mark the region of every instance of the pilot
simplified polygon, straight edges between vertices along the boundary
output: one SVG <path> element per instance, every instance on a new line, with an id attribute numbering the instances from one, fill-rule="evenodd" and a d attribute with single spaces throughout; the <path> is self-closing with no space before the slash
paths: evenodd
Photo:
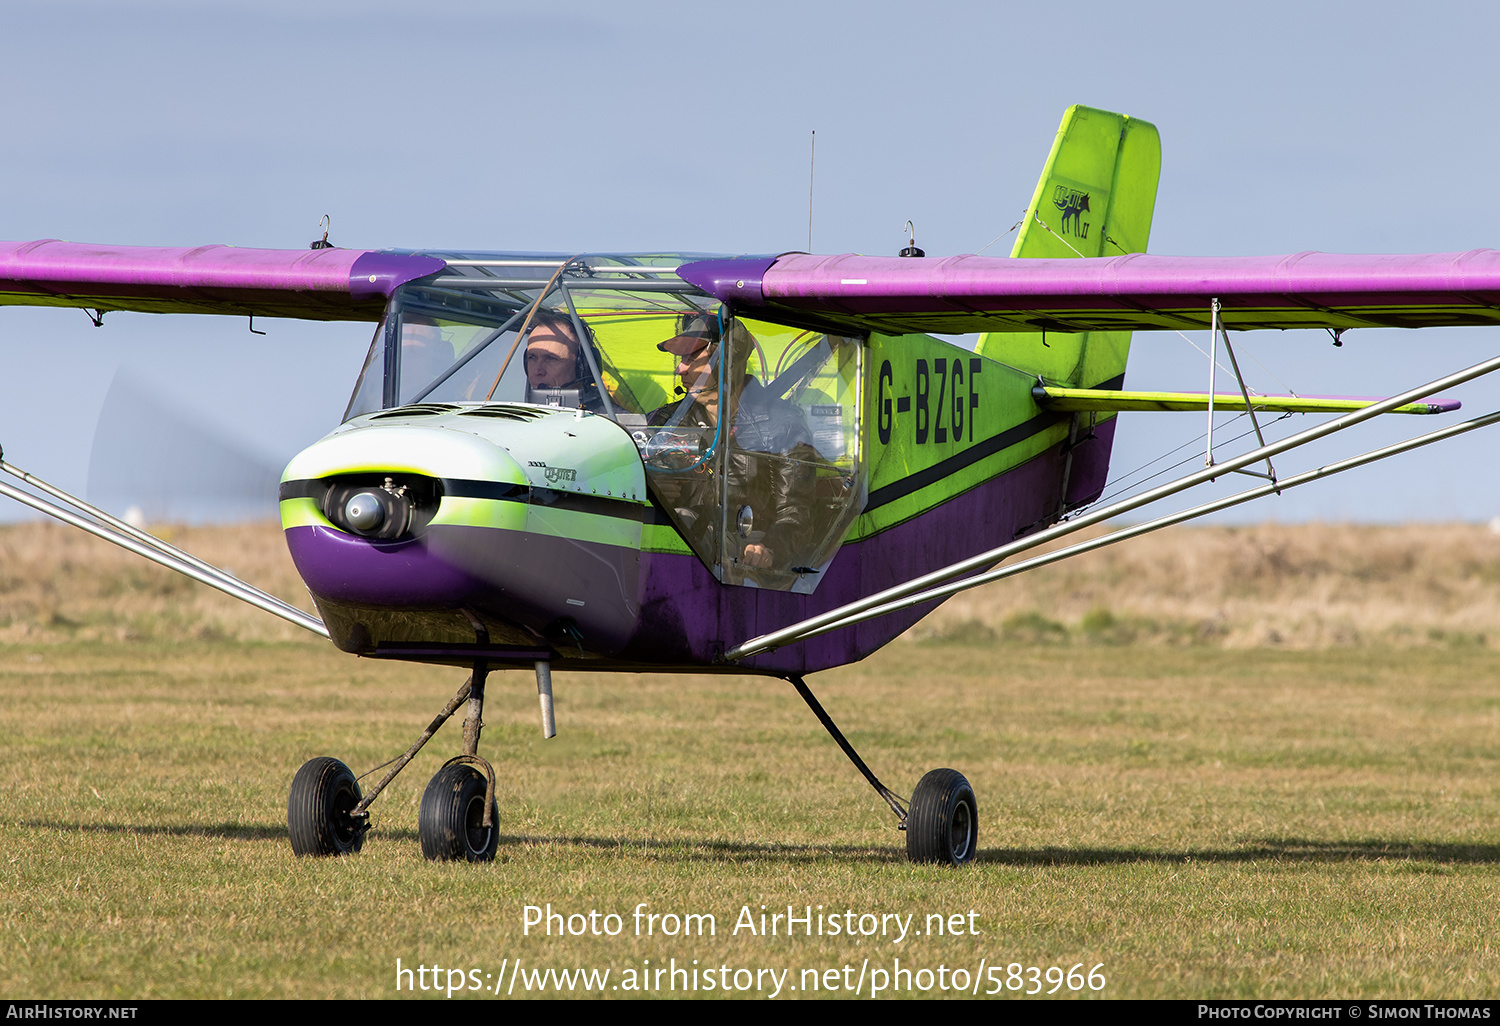
<path id="1" fill-rule="evenodd" d="M 538 311 L 530 327 L 524 357 L 529 399 L 531 391 L 541 389 L 576 389 L 580 392 L 579 404 L 584 408 L 597 413 L 603 409 L 603 401 L 570 318 L 549 312 Z"/>
<path id="2" fill-rule="evenodd" d="M 714 470 L 718 462 L 712 456 L 685 473 L 655 473 L 659 494 L 675 511 L 695 550 L 717 559 L 717 541 L 727 505 L 729 531 L 741 565 L 751 570 L 790 570 L 798 561 L 799 549 L 804 549 L 814 489 L 814 465 L 819 459 L 800 409 L 772 394 L 745 370 L 753 343 L 744 327 L 734 326 L 728 353 L 724 352 L 718 318 L 712 313 L 688 313 L 679 318 L 676 334 L 658 345 L 658 349 L 676 356 L 682 399 L 655 411 L 648 420 L 651 425 L 700 428 L 706 441 L 719 435 L 718 445 L 728 445 L 728 485 L 721 499 Z M 732 392 L 735 421 L 726 436 L 716 430 L 721 409 L 719 359 L 728 356 L 724 378 Z"/>

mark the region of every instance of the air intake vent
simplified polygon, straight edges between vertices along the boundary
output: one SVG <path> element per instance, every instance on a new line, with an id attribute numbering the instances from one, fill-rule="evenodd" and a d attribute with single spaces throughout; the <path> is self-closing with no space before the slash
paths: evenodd
<path id="1" fill-rule="evenodd" d="M 528 421 L 547 416 L 545 411 L 534 407 L 502 404 L 492 404 L 463 410 L 463 416 L 479 416 L 493 418 L 511 419 L 517 421 Z"/>
<path id="2" fill-rule="evenodd" d="M 449 404 L 415 404 L 396 408 L 373 415 L 370 419 L 407 418 L 411 417 L 432 416 L 452 412 L 460 407 Z"/>

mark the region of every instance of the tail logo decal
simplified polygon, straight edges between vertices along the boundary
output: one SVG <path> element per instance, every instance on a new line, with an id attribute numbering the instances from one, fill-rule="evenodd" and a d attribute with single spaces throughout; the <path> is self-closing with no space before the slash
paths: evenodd
<path id="1" fill-rule="evenodd" d="M 1060 229 L 1063 233 L 1068 233 L 1070 219 L 1072 223 L 1071 233 L 1080 238 L 1086 238 L 1090 224 L 1081 221 L 1081 214 L 1090 211 L 1089 193 L 1059 185 L 1054 190 L 1053 203 L 1063 213 Z"/>

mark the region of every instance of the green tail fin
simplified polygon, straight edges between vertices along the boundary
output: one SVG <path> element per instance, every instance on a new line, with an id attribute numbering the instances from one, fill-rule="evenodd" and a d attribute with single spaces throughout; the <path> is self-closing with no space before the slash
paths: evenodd
<path id="1" fill-rule="evenodd" d="M 1025 258 L 1099 257 L 1146 251 L 1160 171 L 1160 141 L 1155 125 L 1122 115 L 1075 104 L 1066 111 L 1010 256 Z M 1130 332 L 1097 332 L 1073 334 L 1030 332 L 992 332 L 981 336 L 977 353 L 1044 378 L 1050 383 L 1072 387 L 1093 387 L 1123 375 L 1130 342 Z"/>

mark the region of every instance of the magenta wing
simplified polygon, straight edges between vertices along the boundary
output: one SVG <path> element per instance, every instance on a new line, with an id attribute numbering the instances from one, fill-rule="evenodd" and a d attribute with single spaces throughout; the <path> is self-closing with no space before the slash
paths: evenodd
<path id="1" fill-rule="evenodd" d="M 426 256 L 333 248 L 298 250 L 247 249 L 220 245 L 185 248 L 108 246 L 42 240 L 30 242 L 0 242 L 0 305 L 42 305 L 168 313 L 230 314 L 327 320 L 378 320 L 392 291 L 404 283 L 443 270 L 444 260 Z"/>
<path id="2" fill-rule="evenodd" d="M 1500 324 L 1500 251 L 1475 250 L 1463 253 L 1402 255 L 1344 255 L 1307 252 L 1287 256 L 1208 258 L 1135 254 L 1091 259 L 1021 259 L 968 256 L 929 258 L 788 255 L 698 262 L 681 267 L 680 276 L 745 312 L 837 331 L 920 332 L 1152 330 L 1207 328 L 1213 298 L 1221 300 L 1223 324 L 1232 329 L 1297 328 L 1413 327 Z"/>

